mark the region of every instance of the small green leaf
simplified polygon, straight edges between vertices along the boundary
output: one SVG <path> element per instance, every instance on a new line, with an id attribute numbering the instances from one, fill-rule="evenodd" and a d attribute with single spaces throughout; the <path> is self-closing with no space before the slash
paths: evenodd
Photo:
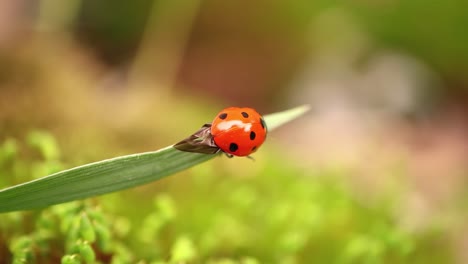
<path id="1" fill-rule="evenodd" d="M 82 213 L 80 217 L 80 224 L 79 231 L 82 238 L 90 242 L 94 242 L 96 238 L 96 236 L 95 231 L 87 214 L 86 213 Z"/>
<path id="2" fill-rule="evenodd" d="M 67 255 L 63 256 L 61 260 L 61 264 L 80 264 L 81 262 L 78 257 L 77 255 Z"/>
<path id="3" fill-rule="evenodd" d="M 31 248 L 31 247 L 33 243 L 32 239 L 28 236 L 22 236 L 15 239 L 11 242 L 11 244 L 10 248 L 13 253 L 19 252 L 24 250 L 25 249 Z"/>
<path id="4" fill-rule="evenodd" d="M 79 251 L 81 256 L 86 263 L 93 263 L 95 260 L 96 256 L 94 251 L 88 242 L 87 240 L 79 245 Z"/>
<path id="5" fill-rule="evenodd" d="M 46 160 L 51 160 L 56 159 L 58 158 L 60 154 L 59 149 L 56 142 L 54 137 L 50 134 L 46 132 L 40 131 L 32 131 L 28 136 L 28 143 L 33 147 L 37 148 Z"/>
<path id="6" fill-rule="evenodd" d="M 10 248 L 13 255 L 13 263 L 30 263 L 33 261 L 34 257 L 33 252 L 32 254 L 32 249 L 34 242 L 32 238 L 28 236 L 22 236 L 15 239 L 11 242 L 11 244 Z"/>
<path id="7" fill-rule="evenodd" d="M 37 209 L 52 205 L 91 197 L 130 188 L 145 184 L 173 174 L 214 158 L 218 154 L 203 154 L 183 152 L 170 146 L 157 151 L 123 156 L 88 164 L 70 169 L 58 172 L 42 178 L 0 190 L 0 213 L 23 210 Z M 277 113 L 263 116 L 270 131 L 294 119 L 308 111 L 307 105 Z M 47 134 L 35 133 L 30 138 L 31 143 L 38 146 L 46 158 L 52 159 L 57 156 L 58 151 L 55 147 L 55 141 L 47 136 Z"/>
<path id="8" fill-rule="evenodd" d="M 176 211 L 175 204 L 171 197 L 169 195 L 165 194 L 161 194 L 156 197 L 154 202 L 160 216 L 164 218 L 166 220 L 170 220 L 174 219 L 176 215 Z"/>
<path id="9" fill-rule="evenodd" d="M 187 237 L 183 236 L 179 238 L 178 238 L 173 247 L 171 251 L 171 261 L 175 263 L 185 262 L 194 260 L 197 254 L 194 243 Z"/>
<path id="10" fill-rule="evenodd" d="M 101 223 L 95 222 L 94 227 L 97 239 L 97 244 L 100 249 L 104 252 L 109 252 L 110 248 L 111 238 L 111 234 L 109 229 Z"/>

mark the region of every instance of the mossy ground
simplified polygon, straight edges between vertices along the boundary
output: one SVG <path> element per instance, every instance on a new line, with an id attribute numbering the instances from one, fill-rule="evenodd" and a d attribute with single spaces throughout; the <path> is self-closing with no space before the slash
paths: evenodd
<path id="1" fill-rule="evenodd" d="M 0 214 L 0 263 L 125 263 L 389 263 L 450 263 L 451 255 L 447 234 L 435 225 L 416 231 L 407 230 L 399 224 L 396 207 L 400 201 L 399 197 L 377 199 L 371 205 L 360 200 L 338 180 L 347 170 L 333 168 L 305 169 L 277 154 L 264 154 L 257 161 L 227 160 L 208 162 L 179 175 L 141 187 L 95 198 L 53 206 L 42 210 Z M 9 139 L 3 142 L 0 149 L 0 185 L 5 187 L 68 167 L 60 162 L 60 151 L 54 139 L 48 132 L 31 132 L 25 139 Z M 250 166 L 236 167 L 228 164 L 238 162 L 249 162 Z"/>

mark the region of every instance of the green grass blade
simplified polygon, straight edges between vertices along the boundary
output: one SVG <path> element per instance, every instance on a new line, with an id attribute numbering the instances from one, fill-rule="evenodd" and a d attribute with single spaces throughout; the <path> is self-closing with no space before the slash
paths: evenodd
<path id="1" fill-rule="evenodd" d="M 42 178 L 0 190 L 0 212 L 6 212 L 35 209 L 57 204 L 104 194 L 130 188 L 151 182 L 173 174 L 208 160 L 216 156 L 217 154 L 210 155 L 185 152 L 179 151 L 170 146 L 157 151 L 123 156 L 88 164 L 59 172 Z M 283 124 L 296 118 L 309 109 L 303 106 L 282 112 L 264 116 L 267 126 L 270 131 Z"/>
<path id="2" fill-rule="evenodd" d="M 268 130 L 271 131 L 284 124 L 293 120 L 307 112 L 310 108 L 308 105 L 305 105 L 287 110 L 280 112 L 275 113 L 264 116 L 264 119 L 267 125 Z"/>

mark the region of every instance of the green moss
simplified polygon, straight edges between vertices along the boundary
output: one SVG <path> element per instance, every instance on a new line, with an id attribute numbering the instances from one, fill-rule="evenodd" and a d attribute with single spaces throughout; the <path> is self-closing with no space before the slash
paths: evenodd
<path id="1" fill-rule="evenodd" d="M 244 167 L 239 175 L 240 170 L 226 168 L 223 163 L 229 164 L 240 161 L 221 158 L 214 162 L 204 164 L 183 175 L 179 175 L 168 181 L 116 194 L 53 206 L 43 210 L 0 214 L 0 244 L 6 244 L 13 263 L 95 263 L 134 263 L 140 261 L 157 263 L 306 263 L 450 263 L 452 258 L 449 244 L 444 242 L 449 238 L 443 230 L 423 229 L 414 232 L 406 231 L 400 227 L 387 198 L 373 202 L 372 207 L 360 203 L 338 180 L 340 175 L 346 175 L 346 169 L 322 169 L 317 171 L 300 169 L 293 164 L 283 163 L 284 157 L 272 155 L 261 156 L 262 161 L 250 163 L 257 171 Z M 60 157 L 48 161 L 45 156 L 25 156 L 8 154 L 10 161 L 0 163 L 2 173 L 23 178 L 34 178 L 31 170 L 37 162 L 54 165 Z M 26 144 L 17 144 L 22 141 L 9 139 L 9 143 L 1 144 L 0 153 L 21 153 L 37 147 Z M 22 175 L 13 173 L 16 164 L 27 166 Z"/>

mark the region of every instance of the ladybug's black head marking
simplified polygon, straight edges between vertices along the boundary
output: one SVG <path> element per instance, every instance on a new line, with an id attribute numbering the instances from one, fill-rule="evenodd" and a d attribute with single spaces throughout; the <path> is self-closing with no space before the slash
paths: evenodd
<path id="1" fill-rule="evenodd" d="M 219 118 L 224 120 L 227 116 L 227 113 L 222 113 L 218 116 Z"/>
<path id="2" fill-rule="evenodd" d="M 256 133 L 253 131 L 251 131 L 250 134 L 250 140 L 254 140 L 256 137 Z"/>
<path id="3" fill-rule="evenodd" d="M 238 149 L 238 145 L 235 143 L 230 143 L 229 148 L 230 151 L 233 152 L 237 151 Z"/>
<path id="4" fill-rule="evenodd" d="M 241 113 L 244 118 L 248 118 L 249 116 L 249 114 L 245 112 L 241 112 Z"/>

